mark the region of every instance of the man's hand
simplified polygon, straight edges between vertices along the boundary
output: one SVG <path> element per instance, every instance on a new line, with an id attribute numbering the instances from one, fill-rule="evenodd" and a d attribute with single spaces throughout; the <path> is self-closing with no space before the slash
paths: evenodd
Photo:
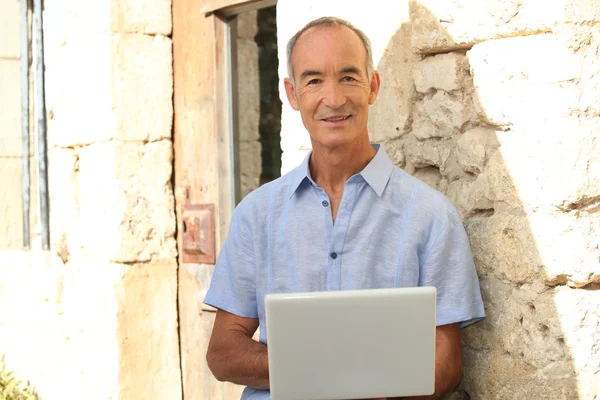
<path id="1" fill-rule="evenodd" d="M 268 354 L 266 345 L 255 341 L 252 337 L 259 325 L 259 319 L 245 318 L 218 309 L 216 316 L 206 358 L 210 369 L 215 377 L 220 381 L 226 381 L 259 389 L 269 389 Z"/>

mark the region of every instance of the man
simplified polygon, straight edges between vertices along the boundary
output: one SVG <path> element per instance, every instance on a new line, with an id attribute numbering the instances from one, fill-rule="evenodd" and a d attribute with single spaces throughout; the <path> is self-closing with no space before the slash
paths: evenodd
<path id="1" fill-rule="evenodd" d="M 436 373 L 434 398 L 438 398 L 459 382 L 462 372 L 462 357 L 460 343 L 460 328 L 482 318 L 484 314 L 477 278 L 467 237 L 456 210 L 443 195 L 395 167 L 383 149 L 370 144 L 367 127 L 368 107 L 375 103 L 380 86 L 380 75 L 374 70 L 369 40 L 363 33 L 345 21 L 334 18 L 321 18 L 310 23 L 291 39 L 287 47 L 289 77 L 284 80 L 287 97 L 292 107 L 299 112 L 310 135 L 313 150 L 301 165 L 289 173 L 249 194 L 234 211 L 229 235 L 221 251 L 205 302 L 218 309 L 207 355 L 208 365 L 217 379 L 247 385 L 241 399 L 269 399 L 269 379 L 265 324 L 264 295 L 273 292 L 315 291 L 414 286 L 434 286 L 438 289 L 436 332 Z M 253 341 L 252 336 L 260 325 L 260 342 Z"/>

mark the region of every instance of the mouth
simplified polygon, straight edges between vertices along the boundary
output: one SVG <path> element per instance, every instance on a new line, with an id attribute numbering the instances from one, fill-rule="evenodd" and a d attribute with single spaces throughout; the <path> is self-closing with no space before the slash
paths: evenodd
<path id="1" fill-rule="evenodd" d="M 340 125 L 347 121 L 351 118 L 351 115 L 336 115 L 338 116 L 333 116 L 326 118 L 322 119 L 322 121 L 330 125 Z"/>

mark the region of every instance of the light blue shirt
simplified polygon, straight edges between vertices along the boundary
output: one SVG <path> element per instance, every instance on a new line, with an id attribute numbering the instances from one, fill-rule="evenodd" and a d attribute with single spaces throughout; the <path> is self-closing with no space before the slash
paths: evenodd
<path id="1" fill-rule="evenodd" d="M 269 293 L 423 286 L 435 286 L 437 290 L 437 326 L 460 322 L 462 327 L 485 317 L 479 284 L 467 236 L 457 211 L 444 195 L 396 167 L 383 149 L 374 144 L 377 153 L 364 170 L 347 180 L 334 224 L 329 197 L 310 177 L 309 154 L 301 165 L 275 181 L 266 184 L 246 196 L 234 211 L 228 236 L 219 255 L 212 281 L 204 302 L 215 307 L 243 317 L 260 319 L 260 342 L 267 343 L 266 334 L 264 296 Z M 269 399 L 269 392 L 246 388 L 241 399 Z"/>

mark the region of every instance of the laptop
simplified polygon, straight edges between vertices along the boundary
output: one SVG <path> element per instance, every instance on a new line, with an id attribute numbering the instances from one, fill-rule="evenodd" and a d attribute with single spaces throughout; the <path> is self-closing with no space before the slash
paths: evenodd
<path id="1" fill-rule="evenodd" d="M 408 288 L 277 294 L 268 294 L 265 299 L 271 399 L 276 400 L 306 400 L 310 399 L 331 400 L 430 395 L 434 393 L 435 367 L 436 288 L 432 287 L 414 287 Z"/>

